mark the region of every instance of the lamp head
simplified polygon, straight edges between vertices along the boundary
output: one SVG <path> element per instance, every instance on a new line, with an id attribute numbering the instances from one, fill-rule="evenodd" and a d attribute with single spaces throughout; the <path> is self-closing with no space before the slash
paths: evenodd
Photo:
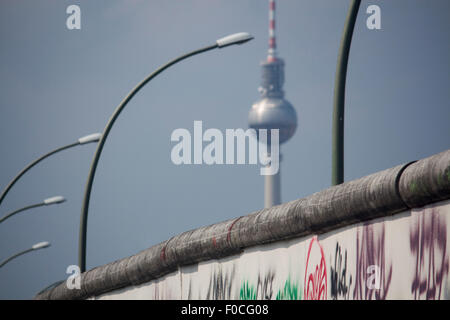
<path id="1" fill-rule="evenodd" d="M 102 135 L 101 133 L 95 133 L 93 134 L 92 134 L 82 137 L 78 139 L 79 144 L 84 144 L 93 142 L 97 142 L 101 139 Z"/>
<path id="2" fill-rule="evenodd" d="M 57 204 L 65 202 L 67 200 L 64 197 L 60 196 L 56 196 L 54 197 L 48 198 L 44 200 L 44 204 L 47 205 Z"/>
<path id="3" fill-rule="evenodd" d="M 237 44 L 242 44 L 249 41 L 253 39 L 254 37 L 250 35 L 251 34 L 244 32 L 240 32 L 242 33 L 237 33 L 230 35 L 224 37 L 217 40 L 216 43 L 219 48 L 221 48 L 232 45 Z"/>
<path id="4" fill-rule="evenodd" d="M 46 241 L 42 242 L 40 242 L 33 245 L 32 248 L 34 250 L 36 250 L 46 248 L 50 246 L 50 243 Z"/>

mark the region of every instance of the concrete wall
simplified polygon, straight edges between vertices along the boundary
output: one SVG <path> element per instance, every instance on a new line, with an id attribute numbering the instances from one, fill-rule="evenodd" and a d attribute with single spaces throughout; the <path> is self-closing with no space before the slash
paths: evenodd
<path id="1" fill-rule="evenodd" d="M 38 294 L 35 299 L 86 299 L 90 298 L 139 299 L 339 299 L 450 299 L 448 279 L 449 263 L 448 236 L 450 213 L 450 150 L 425 159 L 401 165 L 327 189 L 306 197 L 212 225 L 185 232 L 136 254 L 87 271 L 80 277 L 81 289 L 70 289 L 63 283 Z"/>
<path id="2" fill-rule="evenodd" d="M 99 299 L 450 299 L 449 260 L 449 249 L 450 201 L 444 201 L 420 209 L 410 210 L 396 215 L 346 227 L 318 236 L 314 235 L 245 249 L 243 253 L 226 258 L 196 264 L 180 268 L 176 271 L 157 280 L 140 285 L 118 290 L 95 297 Z"/>

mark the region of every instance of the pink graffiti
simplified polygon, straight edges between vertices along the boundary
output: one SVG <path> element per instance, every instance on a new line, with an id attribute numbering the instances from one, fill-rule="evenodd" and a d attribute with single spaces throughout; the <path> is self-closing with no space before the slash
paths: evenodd
<path id="1" fill-rule="evenodd" d="M 310 243 L 307 256 L 307 260 L 305 274 L 304 292 L 304 296 L 305 300 L 327 300 L 327 275 L 324 251 L 318 240 L 316 236 L 312 238 Z M 311 256 L 311 251 L 313 253 Z"/>

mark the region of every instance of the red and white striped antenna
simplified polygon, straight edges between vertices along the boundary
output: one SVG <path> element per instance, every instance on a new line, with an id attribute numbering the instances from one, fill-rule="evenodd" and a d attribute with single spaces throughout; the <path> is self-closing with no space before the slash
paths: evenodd
<path id="1" fill-rule="evenodd" d="M 276 46 L 275 25 L 275 0 L 269 0 L 269 45 L 268 56 L 267 61 L 271 62 L 276 60 Z"/>

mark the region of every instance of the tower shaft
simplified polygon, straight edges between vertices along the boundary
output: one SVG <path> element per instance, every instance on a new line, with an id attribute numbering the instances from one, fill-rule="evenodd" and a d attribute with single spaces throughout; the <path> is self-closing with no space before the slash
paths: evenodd
<path id="1" fill-rule="evenodd" d="M 264 88 L 261 92 L 263 97 L 283 98 L 284 94 L 282 88 L 284 80 L 284 64 L 282 60 L 277 60 L 276 54 L 275 13 L 276 7 L 275 0 L 269 0 L 269 32 L 268 45 L 269 45 L 267 61 L 262 63 L 262 76 L 263 76 L 261 88 Z M 276 175 L 269 175 L 265 176 L 264 189 L 264 207 L 267 208 L 277 205 L 281 203 L 281 193 L 280 170 Z"/>
<path id="2" fill-rule="evenodd" d="M 264 184 L 264 207 L 267 208 L 273 207 L 273 206 L 281 204 L 281 194 L 280 169 L 276 174 L 272 175 L 266 175 L 264 179 L 265 179 Z"/>

